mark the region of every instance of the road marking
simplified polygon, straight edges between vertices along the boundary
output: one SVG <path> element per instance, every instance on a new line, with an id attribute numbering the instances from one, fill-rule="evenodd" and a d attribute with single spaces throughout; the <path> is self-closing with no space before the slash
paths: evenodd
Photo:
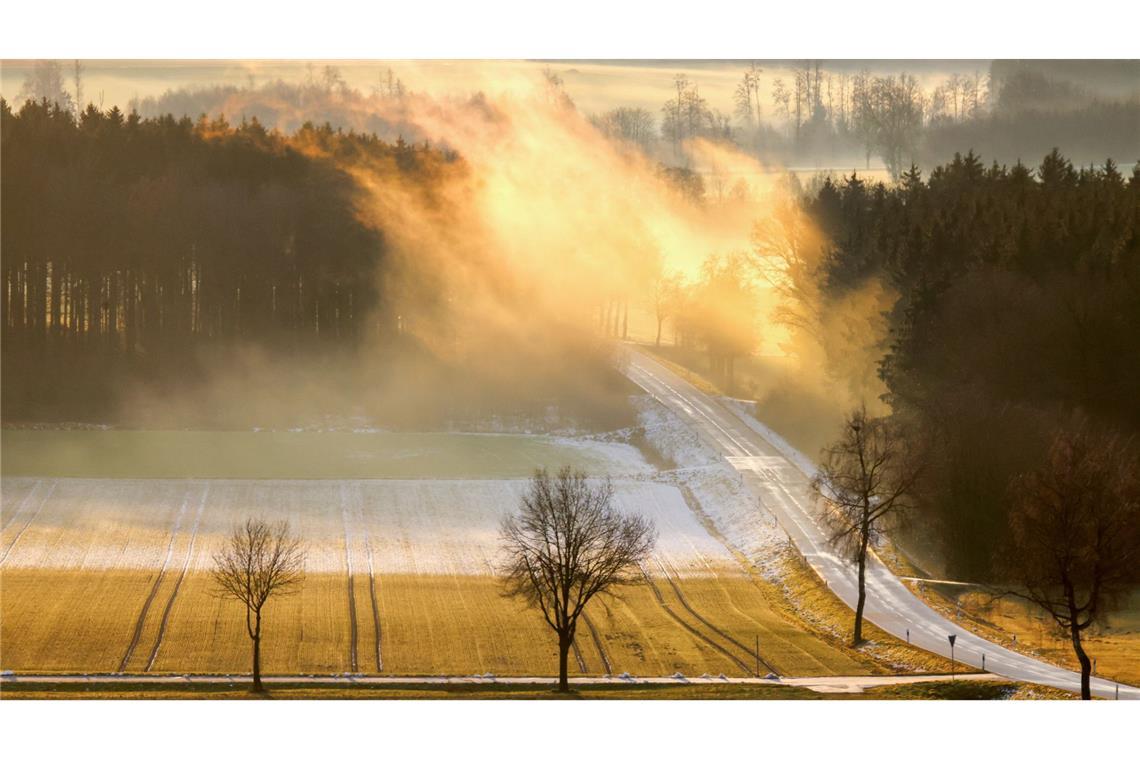
<path id="1" fill-rule="evenodd" d="M 778 469 L 766 465 L 756 446 L 744 442 L 718 422 L 709 412 L 716 402 L 651 358 L 635 351 L 626 371 L 631 379 L 665 407 L 693 421 L 697 433 L 727 453 L 725 457 L 734 468 L 746 475 L 745 481 L 763 500 L 766 494 L 771 500 L 770 509 L 816 572 L 836 591 L 843 589 L 853 593 L 854 585 L 835 556 L 821 548 L 821 527 L 799 498 L 792 494 Z M 867 619 L 901 639 L 903 629 L 909 627 L 912 632 L 912 642 L 924 649 L 944 656 L 950 654 L 946 634 L 959 635 L 959 660 L 968 664 L 979 663 L 981 653 L 986 652 L 988 670 L 1012 678 L 1032 681 L 1073 691 L 1079 689 L 1079 675 L 1012 651 L 969 632 L 943 617 L 919 599 L 873 553 L 868 568 L 868 612 Z M 1116 683 L 1093 678 L 1094 694 L 1113 695 Z M 651 367 L 677 381 L 673 384 L 652 374 Z M 684 397 L 673 385 L 684 389 L 692 398 Z M 764 436 L 748 427 L 747 434 Z M 781 451 L 780 458 L 795 466 Z M 755 481 L 749 481 L 747 473 L 754 473 Z M 661 394 L 676 397 L 667 400 Z M 839 595 L 850 607 L 851 602 Z"/>

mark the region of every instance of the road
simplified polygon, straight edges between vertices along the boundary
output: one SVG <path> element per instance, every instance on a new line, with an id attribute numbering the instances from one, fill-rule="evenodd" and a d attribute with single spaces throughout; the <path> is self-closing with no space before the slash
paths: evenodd
<path id="1" fill-rule="evenodd" d="M 917 675 L 913 676 L 840 676 L 797 678 L 758 678 L 715 676 L 691 677 L 634 677 L 630 676 L 572 677 L 568 680 L 572 686 L 590 685 L 685 684 L 758 684 L 802 687 L 821 693 L 859 693 L 868 688 L 952 680 L 950 675 Z M 378 686 L 390 686 L 428 684 L 469 684 L 556 685 L 558 678 L 535 676 L 497 677 L 492 675 L 474 676 L 370 676 L 345 674 L 321 676 L 263 676 L 262 680 L 268 685 L 293 686 L 344 684 Z M 252 677 L 244 675 L 153 675 L 107 674 L 72 675 L 50 674 L 4 674 L 0 679 L 0 685 L 8 683 L 35 684 L 49 687 L 67 684 L 130 684 L 142 687 L 175 684 L 223 684 L 242 685 L 251 683 Z M 955 677 L 960 681 L 999 681 L 997 676 L 990 674 L 966 674 Z"/>
<path id="2" fill-rule="evenodd" d="M 700 390 L 641 351 L 630 348 L 623 368 L 629 378 L 677 415 L 740 472 L 748 488 L 775 517 L 806 559 L 838 597 L 854 609 L 857 597 L 855 568 L 835 555 L 818 520 L 818 509 L 809 493 L 810 462 L 761 425 Z M 867 596 L 865 618 L 894 635 L 924 649 L 949 658 L 951 653 L 948 635 L 956 635 L 954 659 L 975 668 L 983 669 L 1009 679 L 1040 684 L 1080 693 L 1080 675 L 1015 652 L 980 637 L 951 622 L 921 601 L 878 558 L 871 558 L 867 570 Z M 1090 685 L 1094 696 L 1127 699 L 1140 699 L 1140 689 L 1095 677 Z"/>

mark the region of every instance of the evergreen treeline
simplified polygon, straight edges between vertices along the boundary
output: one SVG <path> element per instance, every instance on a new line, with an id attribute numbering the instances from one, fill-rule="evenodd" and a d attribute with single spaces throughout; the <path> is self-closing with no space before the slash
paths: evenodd
<path id="1" fill-rule="evenodd" d="M 382 328 L 377 269 L 385 253 L 382 234 L 358 220 L 355 209 L 359 188 L 332 157 L 352 151 L 390 160 L 391 172 L 414 170 L 405 156 L 421 150 L 307 124 L 290 137 L 263 128 L 256 120 L 233 127 L 222 119 L 152 118 L 89 107 L 79 116 L 46 101 L 29 101 L 17 112 L 0 100 L 0 136 L 3 159 L 2 212 L 2 269 L 3 409 L 6 417 L 100 416 L 125 372 L 192 372 L 197 348 L 228 342 L 290 348 L 345 345 Z"/>
<path id="2" fill-rule="evenodd" d="M 1054 149 L 1035 170 L 1023 165 L 986 167 L 972 152 L 934 170 L 926 181 L 913 167 L 896 186 L 869 185 L 853 176 L 840 183 L 825 182 L 807 207 L 832 242 L 820 274 L 825 301 L 856 291 L 874 277 L 888 281 L 900 295 L 889 317 L 891 336 L 880 369 L 893 411 L 933 451 L 923 484 L 925 505 L 939 524 L 950 572 L 960 577 L 985 577 L 1006 530 L 1010 476 L 1033 468 L 1040 460 L 1052 431 L 1075 413 L 1129 434 L 1140 433 L 1140 171 L 1125 179 L 1110 160 L 1100 169 L 1076 169 Z"/>

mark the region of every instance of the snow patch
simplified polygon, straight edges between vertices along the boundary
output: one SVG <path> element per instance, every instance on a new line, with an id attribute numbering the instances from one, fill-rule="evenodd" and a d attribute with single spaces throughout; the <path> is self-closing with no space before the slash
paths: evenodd
<path id="1" fill-rule="evenodd" d="M 662 456 L 675 463 L 678 468 L 659 474 L 658 480 L 675 484 L 695 502 L 694 507 L 710 521 L 715 532 L 735 550 L 741 553 L 767 578 L 779 575 L 778 558 L 790 541 L 769 510 L 756 498 L 749 493 L 740 474 L 729 462 L 706 445 L 677 415 L 648 395 L 634 398 L 634 403 L 647 442 Z"/>

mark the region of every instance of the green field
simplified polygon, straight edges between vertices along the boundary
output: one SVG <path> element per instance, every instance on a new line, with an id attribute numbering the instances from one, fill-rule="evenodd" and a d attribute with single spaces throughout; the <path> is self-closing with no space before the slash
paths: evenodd
<path id="1" fill-rule="evenodd" d="M 299 432 L 5 429 L 0 434 L 0 473 L 4 477 L 157 478 L 313 479 L 526 477 L 538 467 L 573 465 L 595 474 L 625 472 L 647 469 L 633 449 L 623 445 L 539 435 L 393 432 Z"/>

